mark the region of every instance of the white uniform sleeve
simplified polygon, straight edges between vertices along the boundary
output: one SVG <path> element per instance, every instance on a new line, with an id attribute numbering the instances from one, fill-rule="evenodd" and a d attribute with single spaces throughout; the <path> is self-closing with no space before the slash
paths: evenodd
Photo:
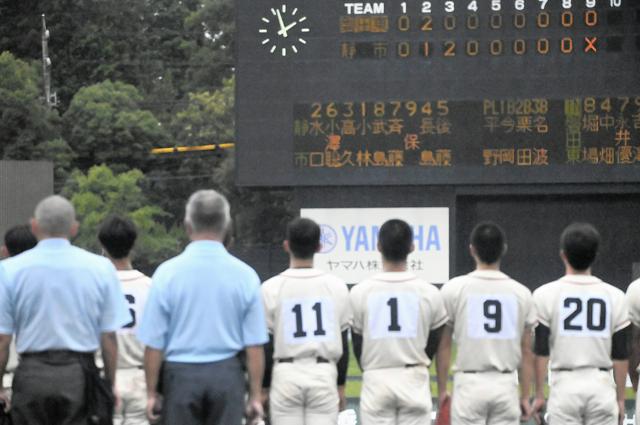
<path id="1" fill-rule="evenodd" d="M 640 278 L 629 285 L 626 295 L 627 303 L 629 311 L 629 316 L 632 323 L 640 328 Z"/>
<path id="2" fill-rule="evenodd" d="M 541 287 L 534 291 L 533 296 L 534 305 L 533 308 L 536 313 L 537 321 L 541 324 L 547 327 L 551 327 L 552 313 L 552 309 L 550 303 L 553 301 L 545 298 L 548 298 L 549 291 L 547 290 L 546 286 Z"/>
<path id="3" fill-rule="evenodd" d="M 275 319 L 274 315 L 276 306 L 276 301 L 274 292 L 274 282 L 270 280 L 263 283 L 260 288 L 264 310 L 267 328 L 269 333 L 272 334 L 274 333 Z"/>
<path id="4" fill-rule="evenodd" d="M 449 281 L 442 287 L 440 291 L 446 311 L 448 318 L 447 324 L 451 327 L 454 327 L 455 322 L 456 302 L 455 297 L 456 299 L 455 283 Z"/>
<path id="5" fill-rule="evenodd" d="M 523 306 L 524 304 L 524 309 L 525 327 L 534 327 L 538 324 L 537 310 L 531 292 L 527 289 L 525 292 L 525 296 Z"/>
<path id="6" fill-rule="evenodd" d="M 358 284 L 352 288 L 349 295 L 350 307 L 352 315 L 352 328 L 355 333 L 362 335 L 363 333 L 363 320 L 364 322 L 361 295 L 361 288 Z"/>
<path id="7" fill-rule="evenodd" d="M 626 298 L 623 292 L 615 287 L 614 314 L 613 319 L 614 333 L 626 327 L 630 324 L 629 315 L 629 311 Z"/>
<path id="8" fill-rule="evenodd" d="M 433 290 L 429 293 L 432 318 L 431 325 L 431 329 L 436 329 L 448 323 L 449 319 L 443 298 L 440 292 L 436 287 L 432 285 Z"/>
<path id="9" fill-rule="evenodd" d="M 345 282 L 339 282 L 340 286 L 338 288 L 338 292 L 340 311 L 340 327 L 341 331 L 344 331 L 350 327 L 352 323 L 352 314 L 350 302 L 350 297 L 349 290 Z"/>

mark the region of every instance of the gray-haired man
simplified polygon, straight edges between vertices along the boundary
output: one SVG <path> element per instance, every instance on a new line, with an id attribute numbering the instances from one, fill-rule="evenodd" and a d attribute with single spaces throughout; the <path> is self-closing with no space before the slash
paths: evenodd
<path id="1" fill-rule="evenodd" d="M 108 392 L 109 388 L 103 386 L 94 363 L 94 353 L 101 345 L 106 375 L 113 385 L 117 354 L 116 331 L 132 320 L 113 265 L 105 258 L 72 246 L 68 240 L 76 234 L 78 228 L 73 207 L 69 201 L 59 196 L 49 196 L 37 205 L 31 229 L 39 241 L 36 247 L 18 256 L 3 261 L 0 267 L 0 377 L 5 369 L 10 341 L 15 333 L 20 360 L 13 382 L 12 417 L 15 425 L 66 424 L 87 424 L 90 416 L 98 415 L 98 406 L 92 402 L 99 386 Z M 110 421 L 111 414 L 106 408 L 102 419 Z M 0 397 L 7 401 L 5 394 L 1 392 Z"/>
<path id="2" fill-rule="evenodd" d="M 230 223 L 229 204 L 223 196 L 211 189 L 194 192 L 186 205 L 185 224 L 191 242 L 182 254 L 164 263 L 157 269 L 138 333 L 139 339 L 146 345 L 145 360 L 148 399 L 147 416 L 153 424 L 162 418 L 164 424 L 197 425 L 202 424 L 241 425 L 245 391 L 244 374 L 237 353 L 246 350 L 250 389 L 247 413 L 251 420 L 262 415 L 261 398 L 261 384 L 264 367 L 263 345 L 268 339 L 259 285 L 260 281 L 254 270 L 228 253 L 222 245 Z M 157 404 L 156 389 L 163 357 L 165 361 L 163 384 L 164 403 L 160 417 L 154 410 Z"/>

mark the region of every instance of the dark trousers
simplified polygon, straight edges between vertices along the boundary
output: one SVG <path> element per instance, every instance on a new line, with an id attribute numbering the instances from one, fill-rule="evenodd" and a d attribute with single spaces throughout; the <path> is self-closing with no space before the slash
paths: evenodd
<path id="1" fill-rule="evenodd" d="M 163 389 L 164 400 L 162 416 L 164 425 L 240 425 L 243 419 L 245 388 L 244 375 L 240 361 L 236 356 L 222 361 L 209 363 L 188 363 L 164 362 Z"/>
<path id="2" fill-rule="evenodd" d="M 77 356 L 66 352 L 51 352 L 44 355 L 31 356 L 26 355 L 21 358 L 13 380 L 13 392 L 11 413 L 14 425 L 87 425 L 87 416 L 85 404 L 85 376 L 82 365 Z"/>

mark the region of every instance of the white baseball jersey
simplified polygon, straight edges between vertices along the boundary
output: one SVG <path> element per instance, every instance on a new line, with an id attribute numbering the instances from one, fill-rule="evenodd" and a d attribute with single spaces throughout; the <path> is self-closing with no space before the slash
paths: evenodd
<path id="1" fill-rule="evenodd" d="M 151 279 L 142 273 L 136 270 L 118 270 L 117 275 L 122 285 L 122 289 L 129 306 L 132 317 L 132 322 L 128 324 L 117 332 L 118 348 L 118 369 L 142 367 L 144 358 L 144 345 L 136 338 L 136 331 L 138 322 L 142 316 L 151 285 Z"/>
<path id="2" fill-rule="evenodd" d="M 533 327 L 537 321 L 531 291 L 500 271 L 480 270 L 453 279 L 444 285 L 441 291 L 449 318 L 448 324 L 453 328 L 457 349 L 457 356 L 454 368 L 457 371 L 514 371 L 519 367 L 521 356 L 521 341 L 525 327 Z"/>
<path id="3" fill-rule="evenodd" d="M 629 325 L 628 310 L 624 293 L 620 290 L 594 276 L 584 275 L 567 275 L 558 280 L 541 286 L 533 293 L 539 323 L 550 328 L 550 369 L 612 368 L 611 350 L 613 334 Z"/>
<path id="4" fill-rule="evenodd" d="M 640 279 L 637 279 L 629 285 L 627 289 L 626 296 L 629 312 L 630 321 L 636 326 L 640 328 Z M 637 370 L 640 370 L 640 366 L 639 364 Z"/>
<path id="5" fill-rule="evenodd" d="M 289 269 L 263 283 L 261 289 L 267 324 L 270 333 L 274 335 L 274 359 L 293 358 L 322 357 L 337 362 L 343 354 L 341 333 L 350 326 L 351 316 L 348 297 L 349 291 L 344 281 L 330 274 L 314 268 L 302 268 L 298 269 Z"/>
<path id="6" fill-rule="evenodd" d="M 395 367 L 403 367 L 409 364 L 423 364 L 427 366 L 431 363 L 425 352 L 430 331 L 446 324 L 448 318 L 440 292 L 436 287 L 418 278 L 411 272 L 384 272 L 365 280 L 351 289 L 350 297 L 353 314 L 353 330 L 363 336 L 363 349 L 360 366 L 365 370 Z"/>

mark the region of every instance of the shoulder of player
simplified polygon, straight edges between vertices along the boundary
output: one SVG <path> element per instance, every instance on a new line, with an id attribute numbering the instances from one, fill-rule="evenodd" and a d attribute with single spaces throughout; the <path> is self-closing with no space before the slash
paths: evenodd
<path id="1" fill-rule="evenodd" d="M 534 298 L 539 298 L 548 296 L 549 294 L 562 288 L 562 283 L 559 279 L 551 282 L 546 283 L 540 286 L 533 291 Z"/>
<path id="2" fill-rule="evenodd" d="M 639 278 L 629 284 L 626 291 L 627 296 L 640 296 L 640 278 Z"/>

